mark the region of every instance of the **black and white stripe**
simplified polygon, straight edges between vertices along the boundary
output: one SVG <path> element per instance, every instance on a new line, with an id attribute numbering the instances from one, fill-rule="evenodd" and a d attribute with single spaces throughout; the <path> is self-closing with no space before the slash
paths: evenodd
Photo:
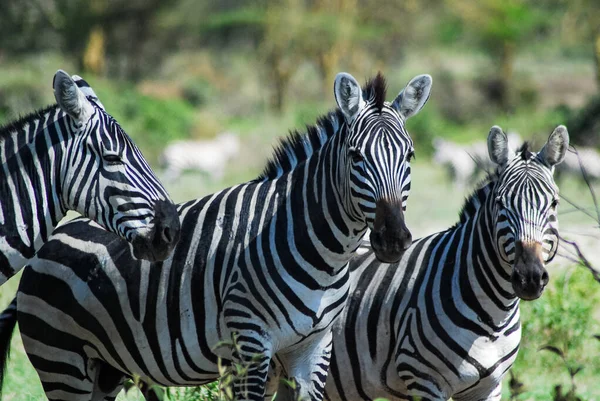
<path id="1" fill-rule="evenodd" d="M 347 307 L 334 325 L 334 348 L 325 397 L 331 400 L 370 400 L 381 397 L 393 400 L 421 399 L 426 400 L 500 400 L 502 379 L 516 358 L 520 339 L 519 299 L 533 299 L 540 296 L 548 280 L 544 265 L 554 257 L 558 242 L 558 224 L 556 210 L 558 191 L 553 179 L 553 166 L 563 160 L 568 144 L 568 136 L 565 127 L 557 127 L 542 151 L 536 154 L 523 147 L 513 158 L 507 153 L 506 136 L 495 126 L 488 142 L 492 159 L 498 166 L 497 172 L 467 200 L 456 225 L 449 229 L 415 241 L 397 264 L 380 264 L 370 250 L 351 261 L 351 288 Z"/>
<path id="2" fill-rule="evenodd" d="M 57 71 L 53 83 L 55 96 L 58 104 L 29 115 L 0 129 L 0 284 L 15 274 L 48 238 L 67 210 L 74 210 L 98 222 L 102 227 L 119 235 L 133 244 L 137 256 L 154 260 L 164 260 L 178 238 L 179 226 L 175 208 L 166 191 L 157 179 L 137 147 L 119 125 L 104 109 L 91 87 L 78 76 L 71 77 L 63 71 Z"/>
<path id="3" fill-rule="evenodd" d="M 18 319 L 25 346 L 50 400 L 89 400 L 92 391 L 97 398 L 113 399 L 124 377 L 133 374 L 163 385 L 196 385 L 218 379 L 218 357 L 248 366 L 248 374 L 235 380 L 236 399 L 263 399 L 269 361 L 276 357 L 285 367 L 287 376 L 295 378 L 299 396 L 322 399 L 331 348 L 331 324 L 343 309 L 348 293 L 348 262 L 367 230 L 385 229 L 392 238 L 377 236 L 383 256 L 399 258 L 407 239 L 401 211 L 410 187 L 409 155 L 413 152 L 412 142 L 404 127 L 404 120 L 418 112 L 429 96 L 431 78 L 425 75 L 414 78 L 392 104 L 384 102 L 385 84 L 380 75 L 362 89 L 349 74 L 340 74 L 336 79 L 335 90 L 339 109 L 323 118 L 304 135 L 294 134 L 279 146 L 272 161 L 258 179 L 178 206 L 183 234 L 171 257 L 159 265 L 135 260 L 123 243 L 112 241 L 110 234 L 95 228 L 93 223 L 81 220 L 60 227 L 24 272 L 18 295 Z M 230 341 L 235 334 L 237 347 L 217 347 L 221 341 Z M 386 212 L 393 223 L 382 223 L 380 213 Z"/>

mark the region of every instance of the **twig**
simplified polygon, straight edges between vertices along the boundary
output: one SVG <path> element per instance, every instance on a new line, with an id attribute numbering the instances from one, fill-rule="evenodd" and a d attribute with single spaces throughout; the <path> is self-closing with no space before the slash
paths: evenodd
<path id="1" fill-rule="evenodd" d="M 593 266 L 585 256 L 582 252 L 578 245 L 574 241 L 570 241 L 560 237 L 561 241 L 573 247 L 577 255 L 579 264 L 587 268 L 592 274 L 595 280 L 600 284 L 600 271 L 593 267 Z"/>

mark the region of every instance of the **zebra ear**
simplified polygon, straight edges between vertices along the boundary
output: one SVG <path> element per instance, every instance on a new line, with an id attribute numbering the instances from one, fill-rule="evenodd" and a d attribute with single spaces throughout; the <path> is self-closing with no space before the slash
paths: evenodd
<path id="1" fill-rule="evenodd" d="M 562 162 L 564 159 L 569 146 L 569 135 L 567 129 L 564 125 L 557 126 L 549 137 L 547 142 L 539 153 L 538 155 L 543 162 L 549 167 L 552 167 Z"/>
<path id="2" fill-rule="evenodd" d="M 352 122 L 365 105 L 362 94 L 361 88 L 356 79 L 349 74 L 342 72 L 336 75 L 334 86 L 334 94 L 338 106 L 344 115 L 348 123 Z"/>
<path id="3" fill-rule="evenodd" d="M 405 119 L 417 114 L 425 104 L 429 98 L 432 84 L 432 76 L 425 74 L 414 77 L 399 94 L 392 104 L 392 107 Z"/>
<path id="4" fill-rule="evenodd" d="M 77 75 L 73 75 L 72 78 L 76 84 L 79 89 L 81 90 L 88 100 L 92 100 L 100 107 L 105 110 L 104 106 L 103 106 L 95 92 L 87 82 L 81 77 Z"/>
<path id="5" fill-rule="evenodd" d="M 73 79 L 65 72 L 59 69 L 54 76 L 53 85 L 55 98 L 60 108 L 78 123 L 83 124 L 89 119 L 93 112 L 93 107 L 87 99 L 85 95 L 78 87 Z"/>
<path id="6" fill-rule="evenodd" d="M 501 166 L 506 164 L 508 162 L 510 154 L 507 135 L 505 134 L 499 126 L 493 126 L 490 131 L 488 137 L 488 148 L 489 156 L 492 162 Z"/>

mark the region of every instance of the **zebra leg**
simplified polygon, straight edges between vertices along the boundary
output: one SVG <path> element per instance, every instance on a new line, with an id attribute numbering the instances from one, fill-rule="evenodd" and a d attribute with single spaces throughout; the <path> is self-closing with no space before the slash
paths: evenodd
<path id="1" fill-rule="evenodd" d="M 257 336 L 255 331 L 249 331 L 237 334 L 234 341 L 234 350 L 232 356 L 232 384 L 236 401 L 249 400 L 264 400 L 266 384 L 271 358 L 271 344 L 261 336 Z M 225 384 L 223 376 L 221 379 L 221 385 Z"/>
<path id="2" fill-rule="evenodd" d="M 279 383 L 284 376 L 282 365 L 276 358 L 272 358 L 270 365 L 267 381 L 265 395 L 265 401 L 271 401 L 277 392 Z"/>
<path id="3" fill-rule="evenodd" d="M 276 400 L 280 400 L 320 401 L 324 398 L 325 385 L 330 361 L 332 346 L 332 331 L 329 330 L 324 333 L 319 333 L 321 337 L 315 338 L 312 342 L 286 353 L 280 353 L 280 360 L 283 365 L 283 369 L 288 383 L 279 382 Z"/>
<path id="4" fill-rule="evenodd" d="M 114 400 L 123 387 L 122 385 L 126 377 L 122 372 L 103 362 L 97 361 L 94 367 L 96 373 L 94 383 L 94 388 L 92 394 L 92 401 L 105 401 Z"/>

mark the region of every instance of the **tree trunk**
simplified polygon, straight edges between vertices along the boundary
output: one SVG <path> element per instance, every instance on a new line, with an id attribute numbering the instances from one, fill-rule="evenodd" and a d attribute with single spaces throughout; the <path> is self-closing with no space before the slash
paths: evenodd
<path id="1" fill-rule="evenodd" d="M 290 78 L 290 74 L 286 72 L 281 70 L 281 66 L 276 66 L 275 71 L 273 75 L 274 87 L 274 91 L 272 103 L 272 107 L 276 112 L 280 113 L 284 110 L 285 102 L 285 97 L 289 83 Z"/>
<path id="2" fill-rule="evenodd" d="M 105 61 L 105 39 L 104 32 L 101 26 L 97 25 L 91 29 L 86 49 L 83 55 L 82 63 L 84 71 L 97 75 L 101 75 L 104 71 Z"/>
<path id="3" fill-rule="evenodd" d="M 600 28 L 599 28 L 595 30 L 594 41 L 594 48 L 595 64 L 596 80 L 597 86 L 597 90 L 600 91 Z"/>
<path id="4" fill-rule="evenodd" d="M 501 94 L 500 102 L 501 106 L 504 110 L 510 110 L 511 104 L 513 69 L 515 53 L 515 45 L 513 42 L 505 41 L 502 46 L 500 62 L 500 72 Z"/>

